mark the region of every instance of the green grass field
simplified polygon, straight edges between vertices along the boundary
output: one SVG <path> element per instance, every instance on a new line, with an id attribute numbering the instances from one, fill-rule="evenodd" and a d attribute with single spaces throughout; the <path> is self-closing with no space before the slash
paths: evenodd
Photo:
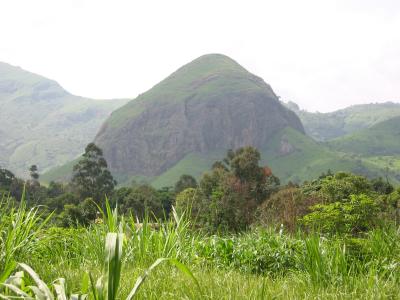
<path id="1" fill-rule="evenodd" d="M 12 295 L 26 293 L 26 297 L 45 293 L 62 295 L 87 294 L 90 299 L 127 299 L 134 286 L 140 287 L 134 292 L 134 299 L 400 299 L 399 291 L 400 271 L 400 236 L 395 227 L 376 229 L 357 238 L 343 236 L 323 237 L 316 234 L 297 233 L 291 234 L 263 229 L 256 229 L 237 235 L 207 235 L 192 229 L 189 222 L 175 214 L 171 220 L 160 224 L 161 228 L 157 229 L 145 221 L 139 228 L 133 218 L 120 218 L 110 210 L 103 215 L 102 221 L 85 228 L 55 228 L 41 218 L 39 209 L 28 210 L 23 206 L 0 216 L 0 264 L 0 283 L 5 282 L 21 289 L 11 289 L 9 285 L 0 287 L 0 294 L 5 299 Z M 32 272 L 23 265 L 18 267 L 17 262 L 27 263 L 36 273 Z M 17 272 L 18 279 L 9 276 L 24 268 L 24 276 Z M 159 258 L 165 258 L 158 266 L 149 267 Z M 7 210 L 7 202 L 3 198 L 0 209 Z"/>

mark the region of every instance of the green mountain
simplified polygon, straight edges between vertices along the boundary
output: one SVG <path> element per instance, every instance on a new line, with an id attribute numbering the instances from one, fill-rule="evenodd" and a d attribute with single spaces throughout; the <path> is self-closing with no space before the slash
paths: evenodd
<path id="1" fill-rule="evenodd" d="M 250 73 L 229 57 L 218 54 L 209 54 L 199 58 L 182 67 L 151 89 L 112 113 L 97 135 L 95 141 L 103 150 L 112 172 L 121 183 L 134 178 L 167 182 L 158 177 L 168 177 L 169 182 L 176 180 L 182 172 L 197 175 L 208 169 L 213 161 L 222 157 L 228 149 L 251 145 L 261 149 L 267 145 L 273 136 L 288 127 L 304 134 L 304 128 L 296 115 L 281 104 L 270 86 L 260 78 Z"/>
<path id="2" fill-rule="evenodd" d="M 371 127 L 343 137 L 335 139 L 329 142 L 329 145 L 337 151 L 349 153 L 366 156 L 377 156 L 400 155 L 400 117 L 396 117 L 377 124 Z"/>
<path id="3" fill-rule="evenodd" d="M 386 165 L 372 157 L 358 155 L 348 149 L 342 149 L 332 143 L 322 142 L 305 134 L 302 123 L 295 113 L 281 104 L 270 86 L 260 78 L 250 73 L 230 58 L 219 54 L 203 56 L 182 67 L 151 89 L 112 113 L 96 136 L 95 141 L 102 149 L 112 172 L 120 184 L 129 184 L 132 180 L 149 182 L 158 187 L 173 185 L 181 174 L 190 174 L 198 178 L 211 167 L 214 162 L 223 158 L 227 150 L 247 145 L 253 145 L 261 151 L 263 164 L 269 165 L 283 183 L 290 181 L 299 182 L 315 178 L 329 169 L 333 171 L 347 171 L 365 175 L 370 177 L 389 176 L 395 184 L 400 182 L 400 178 L 396 178 L 396 169 L 387 170 Z M 288 106 L 299 114 L 307 126 L 306 131 L 314 135 L 318 134 L 320 140 L 325 140 L 364 128 L 374 128 L 376 124 L 396 113 L 399 105 L 391 103 L 354 106 L 336 113 L 322 114 L 307 113 L 290 102 Z M 71 175 L 74 161 L 45 174 L 42 178 L 47 181 L 54 179 L 67 180 Z M 365 144 L 366 150 L 371 146 Z"/>
<path id="4" fill-rule="evenodd" d="M 328 143 L 331 149 L 343 153 L 347 153 L 375 165 L 393 175 L 396 179 L 400 181 L 400 117 L 396 117 L 377 124 L 371 127 L 333 140 Z"/>
<path id="5" fill-rule="evenodd" d="M 20 176 L 26 176 L 26 169 L 33 164 L 37 164 L 41 172 L 48 170 L 52 167 L 66 163 L 80 154 L 83 150 L 86 144 L 92 141 L 100 126 L 113 110 L 124 104 L 127 100 L 109 100 L 99 101 L 72 95 L 62 88 L 57 82 L 8 64 L 0 62 L 0 165 L 11 170 Z"/>
<path id="6" fill-rule="evenodd" d="M 284 104 L 290 109 L 294 111 L 300 118 L 304 126 L 306 133 L 318 141 L 327 141 L 333 139 L 367 128 L 369 128 L 379 123 L 400 115 L 400 104 L 391 102 L 370 104 L 355 105 L 344 109 L 328 113 L 314 113 L 302 110 L 293 102 Z"/>

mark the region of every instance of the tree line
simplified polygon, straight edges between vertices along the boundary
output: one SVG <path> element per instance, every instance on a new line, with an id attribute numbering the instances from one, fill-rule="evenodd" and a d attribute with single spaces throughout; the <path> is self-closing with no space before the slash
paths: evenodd
<path id="1" fill-rule="evenodd" d="M 370 180 L 365 177 L 343 172 L 334 173 L 329 170 L 314 180 L 300 184 L 289 183 L 283 186 L 268 166 L 260 166 L 260 153 L 255 147 L 245 147 L 235 150 L 229 150 L 223 160 L 215 162 L 210 170 L 203 175 L 198 183 L 191 175 L 182 175 L 175 186 L 156 189 L 150 185 L 133 182 L 129 187 L 118 187 L 108 168 L 101 149 L 91 142 L 86 148 L 82 157 L 74 167 L 71 181 L 67 184 L 52 182 L 47 186 L 40 185 L 38 169 L 35 165 L 29 169 L 31 178 L 26 181 L 15 177 L 9 170 L 0 169 L 0 191 L 10 194 L 14 201 L 18 202 L 25 190 L 25 197 L 29 205 L 43 205 L 49 213 L 53 212 L 56 216 L 53 220 L 60 226 L 87 225 L 99 219 L 98 208 L 103 206 L 107 196 L 112 205 L 117 205 L 121 213 L 134 216 L 139 221 L 146 217 L 160 221 L 169 217 L 173 206 L 180 213 L 191 219 L 191 225 L 210 232 L 239 232 L 256 226 L 283 227 L 291 231 L 316 229 L 328 233 L 342 233 L 356 235 L 387 223 L 400 223 L 400 189 L 396 189 L 389 181 L 381 178 Z"/>

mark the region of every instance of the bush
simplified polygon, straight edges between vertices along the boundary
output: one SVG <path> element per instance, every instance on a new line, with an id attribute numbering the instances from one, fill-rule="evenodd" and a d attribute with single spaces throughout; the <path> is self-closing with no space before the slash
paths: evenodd
<path id="1" fill-rule="evenodd" d="M 302 223 L 310 228 L 318 229 L 325 233 L 350 233 L 354 234 L 370 230 L 374 226 L 379 210 L 377 204 L 369 197 L 363 194 L 359 195 L 350 195 L 350 199 L 351 200 L 326 204 L 318 204 L 312 207 L 311 208 L 312 212 L 302 218 Z"/>
<path id="2" fill-rule="evenodd" d="M 320 190 L 321 196 L 325 197 L 328 202 L 333 202 L 340 201 L 344 199 L 349 199 L 350 195 L 365 194 L 369 195 L 372 191 L 372 187 L 369 181 L 364 177 L 342 172 L 340 172 L 333 176 L 329 176 L 321 180 L 321 186 Z"/>
<path id="3" fill-rule="evenodd" d="M 59 225 L 65 227 L 78 225 L 89 225 L 93 221 L 94 221 L 97 215 L 97 207 L 92 198 L 87 198 L 82 202 L 78 205 L 72 204 L 65 204 L 63 212 L 58 216 Z"/>
<path id="4" fill-rule="evenodd" d="M 151 217 L 162 218 L 164 217 L 165 213 L 163 205 L 162 200 L 158 191 L 149 185 L 143 184 L 145 185 L 140 185 L 131 189 L 119 204 L 120 208 L 123 213 L 128 215 L 132 215 L 142 221 L 147 214 Z"/>
<path id="5" fill-rule="evenodd" d="M 294 232 L 298 226 L 298 219 L 311 212 L 310 211 L 309 207 L 321 201 L 319 197 L 304 195 L 300 189 L 292 186 L 288 186 L 275 193 L 260 206 L 257 211 L 256 225 L 260 225 L 266 227 L 277 227 L 282 224 L 285 228 L 292 232 Z"/>
<path id="6" fill-rule="evenodd" d="M 268 274 L 274 276 L 279 276 L 299 269 L 297 258 L 299 254 L 303 252 L 303 244 L 301 240 L 295 239 L 288 236 L 278 234 L 272 231 L 257 230 L 251 232 L 230 237 L 224 237 L 214 236 L 202 239 L 195 244 L 196 252 L 196 256 L 203 258 L 205 263 L 209 263 L 220 268 L 231 268 L 240 270 L 244 272 L 260 274 Z"/>

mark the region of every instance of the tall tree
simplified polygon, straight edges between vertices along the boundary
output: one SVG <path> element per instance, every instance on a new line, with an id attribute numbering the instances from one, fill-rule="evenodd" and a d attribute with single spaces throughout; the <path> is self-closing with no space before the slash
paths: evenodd
<path id="1" fill-rule="evenodd" d="M 38 167 L 35 165 L 33 165 L 29 168 L 31 180 L 33 181 L 37 181 L 39 178 Z"/>
<path id="2" fill-rule="evenodd" d="M 199 185 L 199 194 L 200 201 L 197 200 L 192 202 L 192 209 L 199 211 L 199 221 L 206 225 L 211 230 L 224 230 L 239 231 L 245 229 L 253 222 L 255 208 L 272 193 L 277 190 L 280 183 L 278 178 L 273 175 L 271 169 L 259 166 L 260 154 L 256 148 L 252 147 L 246 147 L 235 150 L 229 150 L 225 158 L 221 161 L 214 163 L 212 171 L 203 175 Z"/>
<path id="3" fill-rule="evenodd" d="M 102 201 L 106 195 L 110 195 L 114 189 L 116 182 L 108 169 L 106 160 L 104 159 L 102 150 L 93 143 L 89 143 L 85 149 L 82 159 L 74 166 L 73 171 L 72 183 L 82 200 L 91 197 L 98 203 Z"/>

